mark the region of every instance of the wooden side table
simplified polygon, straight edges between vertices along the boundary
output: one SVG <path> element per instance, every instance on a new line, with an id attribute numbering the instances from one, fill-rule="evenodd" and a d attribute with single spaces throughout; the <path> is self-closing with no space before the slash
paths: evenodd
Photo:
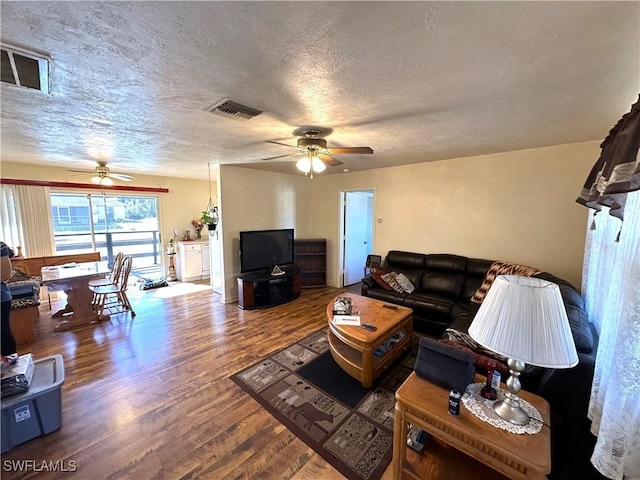
<path id="1" fill-rule="evenodd" d="M 379 270 L 379 267 L 375 267 L 365 266 L 364 269 L 364 275 L 365 277 Z"/>
<path id="2" fill-rule="evenodd" d="M 486 476 L 482 474 L 483 464 L 511 479 L 519 480 L 530 479 L 544 480 L 551 469 L 550 434 L 550 411 L 548 403 L 542 397 L 526 392 L 520 392 L 520 396 L 536 407 L 542 416 L 545 424 L 538 434 L 514 434 L 495 427 L 481 420 L 461 405 L 459 417 L 448 414 L 448 399 L 449 391 L 417 376 L 414 371 L 396 392 L 394 432 L 393 478 L 425 478 L 425 471 L 439 472 L 438 479 L 454 478 L 506 478 L 495 473 Z M 407 421 L 433 435 L 425 447 L 425 453 L 418 468 L 407 459 Z M 446 455 L 440 453 L 429 456 L 430 442 L 437 440 L 439 450 L 444 449 Z M 470 477 L 463 475 L 467 466 L 472 473 Z M 441 476 L 446 472 L 451 472 L 451 476 Z M 483 377 L 477 376 L 477 381 L 483 381 Z M 410 457 L 415 460 L 416 455 Z"/>

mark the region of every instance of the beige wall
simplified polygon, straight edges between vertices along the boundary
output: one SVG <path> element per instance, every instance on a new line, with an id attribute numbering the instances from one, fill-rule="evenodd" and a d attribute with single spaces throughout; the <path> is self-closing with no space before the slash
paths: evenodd
<path id="1" fill-rule="evenodd" d="M 328 283 L 339 286 L 339 192 L 343 190 L 375 189 L 375 217 L 382 218 L 382 223 L 375 223 L 374 253 L 384 255 L 392 249 L 426 253 L 451 253 L 474 257 L 516 262 L 546 270 L 571 282 L 580 289 L 587 209 L 574 202 L 588 174 L 599 153 L 599 141 L 464 158 L 336 175 L 315 177 L 311 192 L 310 237 L 326 237 L 328 241 Z"/>
<path id="2" fill-rule="evenodd" d="M 237 301 L 237 278 L 240 273 L 239 254 L 239 231 L 286 228 L 294 228 L 296 237 L 303 238 L 309 234 L 309 216 L 308 201 L 311 185 L 306 177 L 273 173 L 225 165 L 220 165 L 218 180 L 221 216 L 223 264 L 223 302 Z"/>
<path id="3" fill-rule="evenodd" d="M 207 206 L 209 198 L 209 187 L 207 179 L 201 181 L 176 178 L 143 175 L 135 174 L 133 182 L 118 182 L 119 185 L 128 185 L 142 187 L 167 188 L 169 193 L 151 194 L 159 197 L 161 205 L 160 228 L 164 244 L 173 236 L 173 228 L 177 226 L 183 235 L 184 230 L 189 229 L 193 238 L 195 233 L 190 223 L 192 219 L 200 217 L 201 213 Z M 90 174 L 84 175 L 71 174 L 64 168 L 30 165 L 2 162 L 0 166 L 0 174 L 1 178 L 22 179 L 84 183 L 90 183 Z M 211 191 L 213 203 L 217 205 L 215 184 L 212 180 Z M 63 191 L 81 191 L 85 193 L 89 190 L 75 190 L 65 189 Z M 150 195 L 144 192 L 139 195 Z M 90 190 L 92 193 L 100 190 Z"/>

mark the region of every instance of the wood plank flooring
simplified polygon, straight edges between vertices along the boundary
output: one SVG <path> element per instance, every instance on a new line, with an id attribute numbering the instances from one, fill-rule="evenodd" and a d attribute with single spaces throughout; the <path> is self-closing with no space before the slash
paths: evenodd
<path id="1" fill-rule="evenodd" d="M 54 322 L 44 301 L 36 327 L 40 339 L 20 349 L 20 353 L 31 351 L 36 359 L 61 353 L 65 364 L 65 382 L 63 388 L 62 426 L 59 430 L 15 447 L 3 455 L 1 475 L 3 479 L 158 479 L 342 479 L 342 475 L 291 433 L 229 379 L 230 375 L 272 352 L 310 334 L 326 324 L 325 309 L 327 302 L 344 290 L 332 288 L 304 290 L 300 298 L 286 305 L 261 310 L 243 311 L 234 304 L 220 304 L 218 295 L 200 284 L 201 291 L 182 293 L 183 284 L 176 283 L 169 287 L 143 292 L 131 291 L 130 297 L 137 315 L 133 320 L 126 314 L 115 315 L 110 321 L 58 333 L 53 332 Z M 388 468 L 383 478 L 390 479 L 392 470 Z M 53 302 L 53 311 L 60 307 L 60 302 Z"/>

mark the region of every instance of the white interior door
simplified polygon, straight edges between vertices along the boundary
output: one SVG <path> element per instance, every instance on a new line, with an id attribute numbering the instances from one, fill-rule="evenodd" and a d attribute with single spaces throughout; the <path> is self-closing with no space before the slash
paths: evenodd
<path id="1" fill-rule="evenodd" d="M 354 191 L 344 193 L 344 255 L 343 259 L 344 277 L 343 285 L 347 286 L 360 282 L 363 277 L 364 267 L 367 255 L 372 253 L 373 225 L 373 191 Z"/>

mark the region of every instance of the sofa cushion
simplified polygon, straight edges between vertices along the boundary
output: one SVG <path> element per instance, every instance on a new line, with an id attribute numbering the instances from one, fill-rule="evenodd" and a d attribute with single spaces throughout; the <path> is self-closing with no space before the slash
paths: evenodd
<path id="1" fill-rule="evenodd" d="M 465 273 L 468 258 L 463 256 L 451 254 L 426 254 L 424 261 L 424 268 L 426 269 L 449 272 Z"/>
<path id="2" fill-rule="evenodd" d="M 389 251 L 385 259 L 385 263 L 384 268 L 388 270 L 396 270 L 396 267 L 401 269 L 422 270 L 424 267 L 424 261 L 425 255 L 416 253 L 391 250 L 393 251 Z"/>
<path id="3" fill-rule="evenodd" d="M 13 299 L 17 299 L 27 297 L 38 296 L 39 292 L 39 286 L 37 283 L 29 281 L 20 281 L 22 282 L 10 283 L 8 285 L 12 298 Z"/>
<path id="4" fill-rule="evenodd" d="M 498 275 L 510 275 L 533 276 L 542 272 L 535 268 L 507 262 L 497 261 L 492 264 L 485 276 L 481 285 L 471 299 L 472 302 L 481 303 Z"/>
<path id="5" fill-rule="evenodd" d="M 454 328 L 453 323 L 456 319 L 462 315 L 470 315 L 471 319 L 473 319 L 479 309 L 480 305 L 469 301 L 460 301 L 455 304 L 452 310 L 451 314 L 452 320 L 453 318 L 451 327 Z"/>
<path id="6" fill-rule="evenodd" d="M 377 284 L 381 287 L 386 290 L 392 290 L 392 289 L 388 284 L 388 283 L 381 277 L 389 272 L 382 270 L 378 270 L 376 271 L 371 273 L 371 276 Z"/>
<path id="7" fill-rule="evenodd" d="M 368 297 L 383 301 L 385 302 L 392 303 L 403 306 L 404 304 L 404 300 L 408 295 L 405 293 L 400 293 L 395 291 L 391 289 L 387 290 L 381 288 L 377 288 L 373 288 L 368 290 L 367 295 Z"/>
<path id="8" fill-rule="evenodd" d="M 509 374 L 509 369 L 507 365 L 492 358 L 475 351 L 450 339 L 447 338 L 439 340 L 440 342 L 453 347 L 457 349 L 471 353 L 473 358 L 473 362 L 476 369 L 479 372 L 486 375 L 488 363 L 491 362 L 495 363 L 496 368 L 501 374 L 505 382 Z"/>
<path id="9" fill-rule="evenodd" d="M 451 273 L 425 270 L 422 275 L 418 288 L 419 292 L 436 293 L 447 295 L 453 299 L 458 299 L 461 293 L 464 280 L 464 274 Z"/>
<path id="10" fill-rule="evenodd" d="M 410 295 L 405 294 L 403 305 L 414 310 L 414 314 L 423 317 L 448 324 L 450 321 L 450 314 L 454 303 L 450 298 L 435 294 L 427 294 L 417 291 Z"/>
<path id="11" fill-rule="evenodd" d="M 507 361 L 507 358 L 483 346 L 477 342 L 467 333 L 456 330 L 451 328 L 447 328 L 446 331 L 449 339 L 469 348 L 476 352 L 501 362 L 506 365 Z"/>
<path id="12" fill-rule="evenodd" d="M 34 307 L 38 307 L 40 303 L 37 296 L 31 295 L 32 296 L 16 298 L 11 301 L 11 310 L 17 310 L 25 308 Z"/>
<path id="13" fill-rule="evenodd" d="M 382 274 L 380 278 L 393 290 L 402 294 L 404 291 L 403 287 L 399 284 L 396 278 L 398 274 L 395 272 L 388 272 L 390 273 Z"/>
<path id="14" fill-rule="evenodd" d="M 402 273 L 400 273 L 396 276 L 396 280 L 400 285 L 405 292 L 409 294 L 413 293 L 415 291 L 415 287 L 412 282 L 408 279 L 406 275 Z"/>
<path id="15" fill-rule="evenodd" d="M 480 287 L 488 270 L 495 261 L 483 259 L 469 258 L 467 262 L 467 267 L 465 275 L 465 280 L 461 297 L 465 300 L 470 300 L 475 293 Z"/>

